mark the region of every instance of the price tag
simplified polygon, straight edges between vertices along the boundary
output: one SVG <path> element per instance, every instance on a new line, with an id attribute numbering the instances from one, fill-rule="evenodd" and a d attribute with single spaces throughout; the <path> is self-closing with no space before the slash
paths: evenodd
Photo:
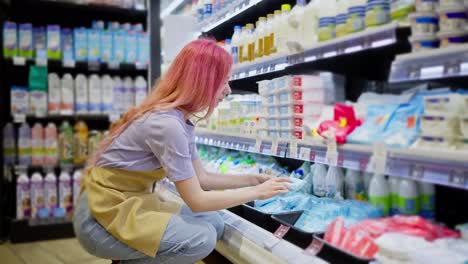
<path id="1" fill-rule="evenodd" d="M 261 153 L 262 141 L 262 139 L 261 138 L 257 138 L 256 141 L 254 149 L 254 152 Z"/>
<path id="2" fill-rule="evenodd" d="M 296 139 L 291 139 L 290 143 L 289 144 L 289 156 L 292 158 L 297 159 L 298 157 L 298 143 Z"/>
<path id="3" fill-rule="evenodd" d="M 311 256 L 315 256 L 319 253 L 322 248 L 324 243 L 323 242 L 316 239 L 313 239 L 313 240 L 309 246 L 304 250 L 304 253 Z"/>
<path id="4" fill-rule="evenodd" d="M 73 60 L 67 60 L 63 61 L 63 67 L 70 68 L 75 68 L 76 64 L 77 63 Z"/>
<path id="5" fill-rule="evenodd" d="M 359 170 L 362 171 L 366 171 L 367 169 L 368 164 L 369 160 L 367 159 L 363 159 L 365 158 L 359 160 Z"/>
<path id="6" fill-rule="evenodd" d="M 422 80 L 423 79 L 438 78 L 443 76 L 444 70 L 444 66 L 434 66 L 430 67 L 425 67 L 421 68 L 420 76 Z"/>
<path id="7" fill-rule="evenodd" d="M 40 58 L 36 58 L 35 62 L 36 66 L 47 66 L 48 64 L 48 63 L 47 59 Z"/>
<path id="8" fill-rule="evenodd" d="M 445 65 L 444 74 L 448 76 L 458 75 L 460 72 L 460 63 L 456 62 L 457 63 L 449 63 Z"/>
<path id="9" fill-rule="evenodd" d="M 338 155 L 336 140 L 334 136 L 330 136 L 332 137 L 327 138 L 326 142 L 327 144 L 327 151 L 325 156 L 326 162 L 328 165 L 333 166 L 338 166 L 338 159 L 339 153 Z"/>
<path id="10" fill-rule="evenodd" d="M 277 245 L 283 238 L 288 232 L 290 229 L 290 227 L 284 225 L 280 225 L 278 229 L 274 232 L 274 238 L 267 240 L 264 242 L 264 246 L 266 249 L 271 251 L 273 247 Z"/>
<path id="11" fill-rule="evenodd" d="M 418 165 L 416 165 L 412 166 L 412 167 L 409 175 L 413 178 L 418 179 L 422 179 L 424 176 L 424 168 L 422 166 Z"/>
<path id="12" fill-rule="evenodd" d="M 353 53 L 361 50 L 364 48 L 360 45 L 355 46 L 349 47 L 344 50 L 344 53 Z"/>
<path id="13" fill-rule="evenodd" d="M 24 114 L 14 114 L 13 119 L 14 119 L 14 123 L 25 123 L 26 121 L 26 115 Z"/>
<path id="14" fill-rule="evenodd" d="M 444 184 L 449 183 L 451 183 L 450 179 L 450 175 L 451 176 L 449 171 L 441 170 L 431 170 L 427 169 L 429 170 L 424 170 L 422 174 L 421 179 L 429 180 L 430 181 Z"/>
<path id="15" fill-rule="evenodd" d="M 279 155 L 278 150 L 279 152 L 279 143 L 277 138 L 274 138 L 272 139 L 271 154 L 277 156 Z"/>
<path id="16" fill-rule="evenodd" d="M 463 172 L 464 171 L 452 171 L 451 178 L 451 182 L 456 185 L 463 187 L 465 186 L 466 178 Z"/>
<path id="17" fill-rule="evenodd" d="M 360 170 L 360 165 L 358 160 L 353 159 L 349 158 L 350 159 L 344 159 L 343 163 L 343 167 L 350 169 L 356 170 Z"/>
<path id="18" fill-rule="evenodd" d="M 312 148 L 306 147 L 301 147 L 300 150 L 299 157 L 301 160 L 312 161 L 314 161 L 310 159 L 311 149 Z"/>
<path id="19" fill-rule="evenodd" d="M 262 68 L 261 67 L 257 67 L 256 72 L 257 75 L 262 73 Z"/>
<path id="20" fill-rule="evenodd" d="M 276 64 L 275 66 L 275 64 L 271 64 L 269 67 L 269 71 L 272 72 L 270 71 L 275 71 Z"/>
<path id="21" fill-rule="evenodd" d="M 17 66 L 22 66 L 26 65 L 26 58 L 22 57 L 18 57 L 16 56 L 14 57 L 13 58 L 13 64 Z"/>
<path id="22" fill-rule="evenodd" d="M 461 63 L 460 68 L 460 74 L 467 75 L 468 73 L 468 62 L 464 62 L 466 63 Z"/>
<path id="23" fill-rule="evenodd" d="M 411 79 L 418 79 L 420 75 L 420 69 L 415 67 L 413 67 L 409 69 L 408 74 L 408 78 Z"/>
<path id="24" fill-rule="evenodd" d="M 317 60 L 317 56 L 313 55 L 311 56 L 305 57 L 304 62 L 309 62 Z"/>
<path id="25" fill-rule="evenodd" d="M 337 51 L 329 51 L 331 52 L 327 52 L 323 54 L 323 57 L 326 58 L 333 57 L 337 55 Z"/>

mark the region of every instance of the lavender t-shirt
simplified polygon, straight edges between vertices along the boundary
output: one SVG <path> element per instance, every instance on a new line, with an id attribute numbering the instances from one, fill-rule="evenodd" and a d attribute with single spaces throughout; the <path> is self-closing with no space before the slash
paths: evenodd
<path id="1" fill-rule="evenodd" d="M 100 167 L 118 168 L 133 171 L 152 171 L 162 168 L 166 171 L 168 178 L 172 181 L 181 181 L 192 177 L 196 175 L 195 171 L 192 164 L 192 160 L 199 159 L 194 140 L 194 126 L 189 121 L 185 121 L 183 113 L 178 110 L 171 110 L 169 111 L 154 111 L 134 121 L 122 134 L 118 136 L 101 156 L 96 165 Z"/>

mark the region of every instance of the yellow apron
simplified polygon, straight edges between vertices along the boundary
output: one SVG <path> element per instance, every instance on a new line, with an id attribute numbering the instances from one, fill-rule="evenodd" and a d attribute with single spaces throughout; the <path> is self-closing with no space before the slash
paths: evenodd
<path id="1" fill-rule="evenodd" d="M 169 221 L 172 215 L 180 212 L 181 205 L 175 202 L 162 201 L 157 193 L 152 193 L 152 187 L 154 183 L 166 177 L 165 171 L 161 169 L 151 172 L 131 171 L 120 169 L 93 167 L 88 172 L 83 181 L 82 189 L 86 190 L 88 198 L 90 211 L 95 219 L 111 234 L 120 241 L 137 250 L 149 256 L 154 257 L 158 251 L 159 245 Z"/>

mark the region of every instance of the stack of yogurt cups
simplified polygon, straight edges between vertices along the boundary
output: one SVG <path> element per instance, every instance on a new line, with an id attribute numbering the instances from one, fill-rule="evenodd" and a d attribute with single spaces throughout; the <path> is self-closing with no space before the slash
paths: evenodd
<path id="1" fill-rule="evenodd" d="M 448 47 L 461 44 L 468 42 L 468 19 L 467 12 L 468 0 L 416 0 L 416 12 L 410 15 L 412 34 L 410 38 L 413 52 L 424 50 L 435 49 L 441 47 Z"/>

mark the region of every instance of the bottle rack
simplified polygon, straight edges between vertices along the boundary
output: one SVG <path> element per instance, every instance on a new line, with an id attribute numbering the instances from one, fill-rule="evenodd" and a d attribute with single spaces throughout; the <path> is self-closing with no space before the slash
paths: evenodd
<path id="1" fill-rule="evenodd" d="M 10 111 L 10 94 L 9 90 L 11 85 L 20 85 L 27 86 L 29 65 L 47 66 L 49 73 L 54 72 L 60 75 L 69 73 L 74 76 L 79 73 L 87 75 L 95 74 L 125 77 L 145 76 L 149 88 L 160 74 L 160 63 L 154 63 L 147 65 L 120 63 L 94 63 L 77 61 L 43 60 L 17 58 L 4 58 L 2 48 L 0 54 L 0 70 L 9 78 L 0 78 L 0 89 L 5 91 L 4 96 L 0 96 L 0 128 L 8 122 L 33 124 L 37 122 L 44 124 L 51 122 L 58 124 L 65 120 L 73 122 L 79 120 L 85 121 L 90 130 L 107 130 L 111 122 L 119 118 L 120 114 L 86 114 L 37 116 L 31 115 L 12 115 Z M 90 27 L 93 20 L 112 21 L 117 21 L 121 23 L 142 23 L 150 38 L 150 60 L 154 62 L 160 62 L 160 45 L 159 41 L 160 23 L 159 15 L 151 15 L 159 13 L 159 2 L 146 1 L 147 10 L 128 9 L 112 6 L 96 4 L 82 5 L 64 1 L 37 0 L 14 0 L 0 3 L 0 25 L 5 21 L 13 21 L 21 23 L 29 22 L 35 25 L 58 24 L 62 27 L 74 28 L 83 26 Z M 16 181 L 18 165 L 8 163 L 0 172 L 0 190 L 1 198 L 9 208 L 0 208 L 0 239 L 9 238 L 12 243 L 49 239 L 56 239 L 74 236 L 70 220 L 61 219 L 15 220 L 16 208 L 10 208 L 16 204 Z M 27 171 L 32 173 L 37 171 L 44 173 L 51 169 L 44 166 L 27 166 Z M 63 166 L 58 165 L 52 168 L 58 176 Z M 0 156 L 0 161 L 3 165 L 3 142 L 0 142 L 1 151 Z M 66 169 L 74 169 L 83 167 L 71 165 Z M 0 43 L 3 43 L 3 33 L 0 37 Z"/>

